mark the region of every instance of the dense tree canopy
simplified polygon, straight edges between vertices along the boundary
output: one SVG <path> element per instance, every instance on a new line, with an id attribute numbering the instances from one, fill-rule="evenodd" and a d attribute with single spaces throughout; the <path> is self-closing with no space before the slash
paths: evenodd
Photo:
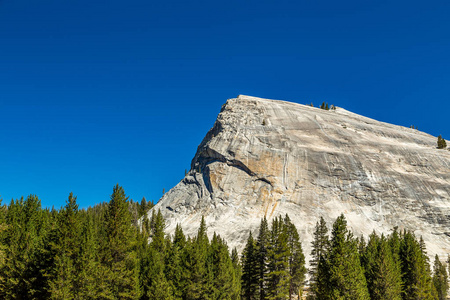
<path id="1" fill-rule="evenodd" d="M 122 187 L 115 185 L 109 201 L 84 209 L 79 209 L 74 195 L 70 193 L 65 206 L 58 210 L 42 208 L 39 198 L 34 195 L 12 201 L 7 205 L 0 205 L 0 299 L 239 299 L 261 300 L 276 299 L 297 299 L 306 295 L 309 299 L 431 299 L 436 300 L 447 299 L 449 265 L 436 256 L 431 267 L 422 239 L 407 231 L 400 232 L 395 228 L 389 236 L 372 233 L 367 240 L 354 238 L 342 214 L 334 223 L 329 237 L 324 218 L 319 219 L 314 231 L 308 282 L 306 266 L 299 233 L 288 215 L 274 217 L 270 223 L 263 217 L 256 237 L 250 233 L 241 254 L 234 248 L 231 252 L 225 240 L 215 233 L 208 237 L 206 220 L 202 219 L 196 236 L 186 237 L 178 224 L 172 237 L 164 233 L 165 221 L 160 211 L 152 210 L 151 218 L 140 218 L 154 205 L 143 198 L 139 203 L 128 199 Z"/>

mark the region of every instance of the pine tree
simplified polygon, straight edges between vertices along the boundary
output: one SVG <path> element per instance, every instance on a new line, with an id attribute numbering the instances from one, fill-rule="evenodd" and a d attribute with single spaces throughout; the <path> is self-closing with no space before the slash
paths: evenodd
<path id="1" fill-rule="evenodd" d="M 105 217 L 105 226 L 106 242 L 103 246 L 102 264 L 106 267 L 107 276 L 106 281 L 112 297 L 124 299 L 137 299 L 140 295 L 138 271 L 138 261 L 137 254 L 135 250 L 136 244 L 136 232 L 135 228 L 131 226 L 131 216 L 128 207 L 128 200 L 122 187 L 117 184 L 113 189 L 111 197 Z M 107 290 L 104 294 L 108 294 Z"/>
<path id="2" fill-rule="evenodd" d="M 422 299 L 433 299 L 432 288 L 432 283 L 430 271 L 422 249 L 424 246 L 419 243 L 413 233 L 409 232 L 403 232 L 400 248 L 400 257 L 402 268 L 403 296 L 403 300 Z"/>
<path id="3" fill-rule="evenodd" d="M 79 251 L 79 257 L 77 261 L 77 269 L 78 271 L 75 285 L 78 290 L 77 299 L 97 299 L 98 291 L 101 286 L 102 278 L 100 277 L 99 270 L 100 266 L 98 260 L 98 243 L 93 225 L 93 216 L 86 213 L 81 227 Z"/>
<path id="4" fill-rule="evenodd" d="M 242 294 L 243 299 L 250 300 L 254 300 L 258 299 L 259 279 L 258 281 L 259 276 L 258 259 L 258 254 L 255 241 L 252 236 L 251 231 L 248 238 L 247 242 L 242 254 L 242 263 L 243 267 L 242 272 Z"/>
<path id="5" fill-rule="evenodd" d="M 77 267 L 79 252 L 80 237 L 78 211 L 78 206 L 76 202 L 76 198 L 70 193 L 65 207 L 60 212 L 58 216 L 58 225 L 55 229 L 56 241 L 50 245 L 54 248 L 50 250 L 53 256 L 53 264 L 49 281 L 49 290 L 51 299 L 71 299 L 75 298 L 82 287 L 76 285 L 77 274 L 79 271 Z"/>
<path id="6" fill-rule="evenodd" d="M 170 284 L 171 284 L 175 299 L 180 299 L 185 298 L 186 289 L 187 283 L 190 277 L 190 272 L 188 268 L 187 258 L 189 258 L 188 249 L 192 249 L 192 247 L 187 247 L 188 243 L 181 227 L 178 223 L 176 226 L 174 235 L 172 243 L 168 253 L 166 264 L 166 277 Z"/>
<path id="7" fill-rule="evenodd" d="M 145 291 L 144 299 L 174 299 L 172 287 L 171 283 L 168 281 L 164 272 L 165 270 L 165 257 L 164 253 L 153 247 L 149 247 L 148 252 L 149 262 L 148 260 L 149 266 L 148 283 L 148 287 Z"/>
<path id="8" fill-rule="evenodd" d="M 164 253 L 165 249 L 164 230 L 165 226 L 165 222 L 160 210 L 158 210 L 153 223 L 152 232 L 151 239 L 152 237 L 151 246 L 153 248 L 159 252 Z"/>
<path id="9" fill-rule="evenodd" d="M 365 271 L 369 292 L 372 300 L 380 300 L 384 299 L 401 300 L 401 274 L 398 272 L 397 267 L 392 254 L 392 250 L 387 240 L 383 235 L 379 238 L 375 233 L 372 233 L 362 259 Z"/>
<path id="10" fill-rule="evenodd" d="M 347 223 L 343 214 L 337 218 L 333 226 L 331 241 L 331 246 L 328 261 L 329 274 L 327 295 L 330 299 L 370 299 L 367 288 L 366 280 L 361 266 L 358 252 L 357 243 L 350 232 L 347 228 Z"/>
<path id="11" fill-rule="evenodd" d="M 306 271 L 305 263 L 305 259 L 300 241 L 299 235 L 297 230 L 294 224 L 290 220 L 289 216 L 286 214 L 284 221 L 284 225 L 287 231 L 287 240 L 289 251 L 288 263 L 289 275 L 289 300 L 295 295 L 300 298 L 302 293 L 302 289 L 305 278 Z"/>
<path id="12" fill-rule="evenodd" d="M 450 276 L 450 254 L 448 254 L 447 261 L 448 273 Z"/>
<path id="13" fill-rule="evenodd" d="M 285 299 L 289 294 L 290 275 L 288 270 L 289 264 L 288 259 L 289 259 L 288 236 L 286 227 L 283 222 L 282 218 L 278 217 L 273 220 L 270 235 L 270 241 L 268 255 L 268 289 L 267 298 L 271 300 Z"/>
<path id="14" fill-rule="evenodd" d="M 183 249 L 180 245 L 173 242 L 168 250 L 168 253 L 166 261 L 165 270 L 165 274 L 168 282 L 171 286 L 171 290 L 173 291 L 173 295 L 174 299 L 182 299 L 183 289 L 184 291 L 183 270 L 182 259 Z"/>
<path id="15" fill-rule="evenodd" d="M 4 242 L 7 247 L 4 254 L 5 256 L 0 285 L 0 298 L 5 299 L 22 299 L 45 298 L 49 296 L 46 292 L 47 286 L 40 269 L 43 263 L 38 254 L 42 249 L 48 226 L 48 220 L 49 214 L 41 209 L 41 203 L 37 196 L 31 195 L 25 199 L 12 200 L 8 208 L 6 215 L 6 222 L 8 225 L 4 233 Z"/>
<path id="16" fill-rule="evenodd" d="M 438 137 L 437 144 L 437 148 L 440 149 L 445 149 L 447 147 L 445 139 L 444 140 L 440 134 Z"/>
<path id="17" fill-rule="evenodd" d="M 263 300 L 267 299 L 268 277 L 268 255 L 270 238 L 270 234 L 266 217 L 264 217 L 261 221 L 258 238 L 257 239 L 257 248 L 258 270 L 258 275 L 259 287 L 258 291 L 259 299 Z"/>
<path id="18" fill-rule="evenodd" d="M 188 244 L 187 252 L 187 256 L 185 260 L 185 268 L 189 271 L 187 280 L 185 295 L 187 299 L 209 299 L 212 293 L 211 291 L 212 287 L 212 281 L 210 269 L 211 265 L 209 263 L 208 259 L 209 241 L 206 232 L 206 224 L 203 216 L 199 228 L 197 235 L 193 241 Z"/>
<path id="19" fill-rule="evenodd" d="M 213 276 L 212 285 L 213 299 L 227 299 L 236 298 L 239 293 L 236 283 L 239 279 L 235 277 L 235 272 L 233 267 L 233 263 L 229 254 L 228 248 L 224 240 L 214 233 L 213 240 L 212 238 L 209 254 L 209 260 L 211 264 Z"/>
<path id="20" fill-rule="evenodd" d="M 326 266 L 326 256 L 328 252 L 329 248 L 329 244 L 328 231 L 325 221 L 322 216 L 316 224 L 314 232 L 314 238 L 312 243 L 312 247 L 310 265 L 309 273 L 310 275 L 310 298 L 322 299 L 322 294 L 325 290 L 326 283 L 325 280 L 328 276 L 325 274 L 327 270 Z"/>
<path id="21" fill-rule="evenodd" d="M 449 287 L 448 279 L 448 275 L 446 267 L 439 259 L 438 255 L 435 256 L 435 257 L 433 273 L 433 283 L 437 293 L 438 299 L 439 300 L 443 300 L 447 299 L 447 295 Z"/>
<path id="22" fill-rule="evenodd" d="M 6 222 L 6 215 L 7 211 L 6 207 L 2 205 L 2 200 L 0 197 L 0 283 L 4 281 L 4 278 L 2 278 L 2 274 L 1 270 L 3 269 L 5 262 L 6 255 L 5 253 L 7 246 L 6 248 L 5 241 L 5 232 L 8 227 L 7 223 Z"/>
<path id="23" fill-rule="evenodd" d="M 241 298 L 242 286 L 241 287 L 242 268 L 237 250 L 236 248 L 233 248 L 231 255 L 232 264 L 234 269 L 235 277 L 234 285 L 233 290 L 235 294 L 231 295 L 231 299 L 234 300 L 240 300 Z"/>

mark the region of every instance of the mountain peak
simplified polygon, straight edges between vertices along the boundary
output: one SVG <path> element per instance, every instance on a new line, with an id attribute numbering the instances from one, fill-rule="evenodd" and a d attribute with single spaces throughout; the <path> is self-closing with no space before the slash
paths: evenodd
<path id="1" fill-rule="evenodd" d="M 322 215 L 330 226 L 336 217 L 344 213 L 355 234 L 388 233 L 394 226 L 411 230 L 424 237 L 430 254 L 442 254 L 450 252 L 450 151 L 436 150 L 436 137 L 413 129 L 381 122 L 352 113 L 344 109 L 327 110 L 289 102 L 241 95 L 225 103 L 215 123 L 199 146 L 191 164 L 191 169 L 183 180 L 163 196 L 154 209 L 161 209 L 168 225 L 167 232 L 172 233 L 179 222 L 187 234 L 195 234 L 201 217 L 205 217 L 210 235 L 214 230 L 227 240 L 230 246 L 242 248 L 250 230 L 255 233 L 263 215 L 270 219 L 276 216 L 288 214 L 302 237 L 305 254 L 309 254 L 310 244 L 315 224 Z"/>

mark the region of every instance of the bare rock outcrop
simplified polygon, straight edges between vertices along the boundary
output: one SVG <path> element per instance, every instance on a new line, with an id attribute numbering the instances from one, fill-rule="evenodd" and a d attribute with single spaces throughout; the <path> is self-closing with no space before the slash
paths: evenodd
<path id="1" fill-rule="evenodd" d="M 269 219 L 287 213 L 296 225 L 302 238 L 305 254 L 309 255 L 314 225 L 322 215 L 330 226 L 337 216 L 343 212 L 355 234 L 388 233 L 396 226 L 412 230 L 424 238 L 429 254 L 445 255 L 450 252 L 450 151 L 436 149 L 436 138 L 420 131 L 377 121 L 350 112 L 340 108 L 330 111 L 294 103 L 243 96 L 226 101 L 212 129 L 199 146 L 191 165 L 191 169 L 184 179 L 162 197 L 154 209 L 160 209 L 166 218 L 167 232 L 172 233 L 179 222 L 186 234 L 195 235 L 203 214 L 208 226 L 208 233 L 216 232 L 226 239 L 231 247 L 242 249 L 250 230 L 256 235 L 260 220 L 265 214 Z"/>

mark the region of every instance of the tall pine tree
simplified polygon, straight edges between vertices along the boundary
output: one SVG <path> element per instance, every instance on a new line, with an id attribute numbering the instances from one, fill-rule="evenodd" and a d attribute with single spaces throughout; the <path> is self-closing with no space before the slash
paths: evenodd
<path id="1" fill-rule="evenodd" d="M 111 197 L 105 217 L 105 235 L 106 241 L 103 245 L 102 263 L 106 269 L 106 279 L 108 289 L 104 291 L 103 297 L 108 298 L 133 299 L 137 299 L 140 295 L 138 271 L 138 260 L 136 250 L 136 231 L 132 224 L 131 214 L 128 209 L 128 200 L 122 187 L 117 184 L 113 189 Z"/>
<path id="2" fill-rule="evenodd" d="M 447 299 L 448 289 L 449 289 L 448 276 L 447 269 L 445 265 L 439 260 L 439 256 L 437 254 L 435 257 L 433 273 L 433 283 L 437 294 L 438 300 L 443 300 Z"/>
<path id="3" fill-rule="evenodd" d="M 356 241 L 351 233 L 347 228 L 347 223 L 344 215 L 340 215 L 334 223 L 333 226 L 328 263 L 329 273 L 327 293 L 327 299 L 370 299 L 364 274 L 361 265 Z"/>
<path id="4" fill-rule="evenodd" d="M 403 300 L 424 299 L 433 299 L 431 275 L 427 261 L 423 252 L 424 246 L 419 242 L 417 240 L 414 234 L 410 232 L 404 232 L 402 238 L 400 246 L 400 257 L 402 269 L 403 295 Z"/>
<path id="5" fill-rule="evenodd" d="M 328 277 L 328 273 L 326 257 L 329 250 L 329 246 L 328 229 L 325 221 L 323 217 L 320 217 L 320 219 L 316 224 L 315 229 L 313 234 L 314 238 L 312 242 L 312 247 L 310 265 L 309 273 L 310 277 L 310 293 L 308 298 L 313 299 L 323 299 L 327 284 L 326 280 Z"/>
<path id="6" fill-rule="evenodd" d="M 243 299 L 248 300 L 257 300 L 258 298 L 259 280 L 258 255 L 255 239 L 254 241 L 251 231 L 248 238 L 247 242 L 242 254 L 242 295 Z"/>
<path id="7" fill-rule="evenodd" d="M 259 284 L 258 295 L 260 300 L 264 300 L 267 299 L 268 279 L 268 257 L 270 238 L 270 234 L 266 217 L 264 217 L 261 221 L 258 238 L 257 239 L 257 249 L 258 271 L 258 278 Z"/>
<path id="8" fill-rule="evenodd" d="M 393 257 L 392 250 L 386 238 L 382 235 L 380 239 L 375 233 L 371 233 L 367 246 L 363 254 L 362 259 L 370 295 L 372 300 L 380 300 L 384 299 L 401 300 L 401 275 L 398 271 Z"/>
<path id="9" fill-rule="evenodd" d="M 299 235 L 297 229 L 290 219 L 288 215 L 286 215 L 284 221 L 284 226 L 286 227 L 287 235 L 287 242 L 289 250 L 288 262 L 289 278 L 289 300 L 294 296 L 300 297 L 302 293 L 302 289 L 305 278 L 306 271 L 305 262 L 305 258 L 301 244 Z"/>
<path id="10" fill-rule="evenodd" d="M 268 286 L 267 299 L 274 300 L 284 299 L 289 296 L 290 279 L 289 268 L 289 257 L 288 236 L 287 229 L 281 217 L 278 217 L 273 219 L 270 235 L 270 241 L 268 255 Z"/>
<path id="11" fill-rule="evenodd" d="M 75 198 L 71 192 L 65 206 L 59 213 L 57 225 L 55 231 L 56 240 L 52 244 L 53 248 L 51 251 L 54 257 L 53 264 L 49 281 L 49 290 L 51 299 L 73 299 L 78 296 L 79 291 L 84 288 L 77 285 L 77 275 L 80 271 L 78 268 L 80 237 L 80 228 L 78 214 L 78 206 Z"/>

